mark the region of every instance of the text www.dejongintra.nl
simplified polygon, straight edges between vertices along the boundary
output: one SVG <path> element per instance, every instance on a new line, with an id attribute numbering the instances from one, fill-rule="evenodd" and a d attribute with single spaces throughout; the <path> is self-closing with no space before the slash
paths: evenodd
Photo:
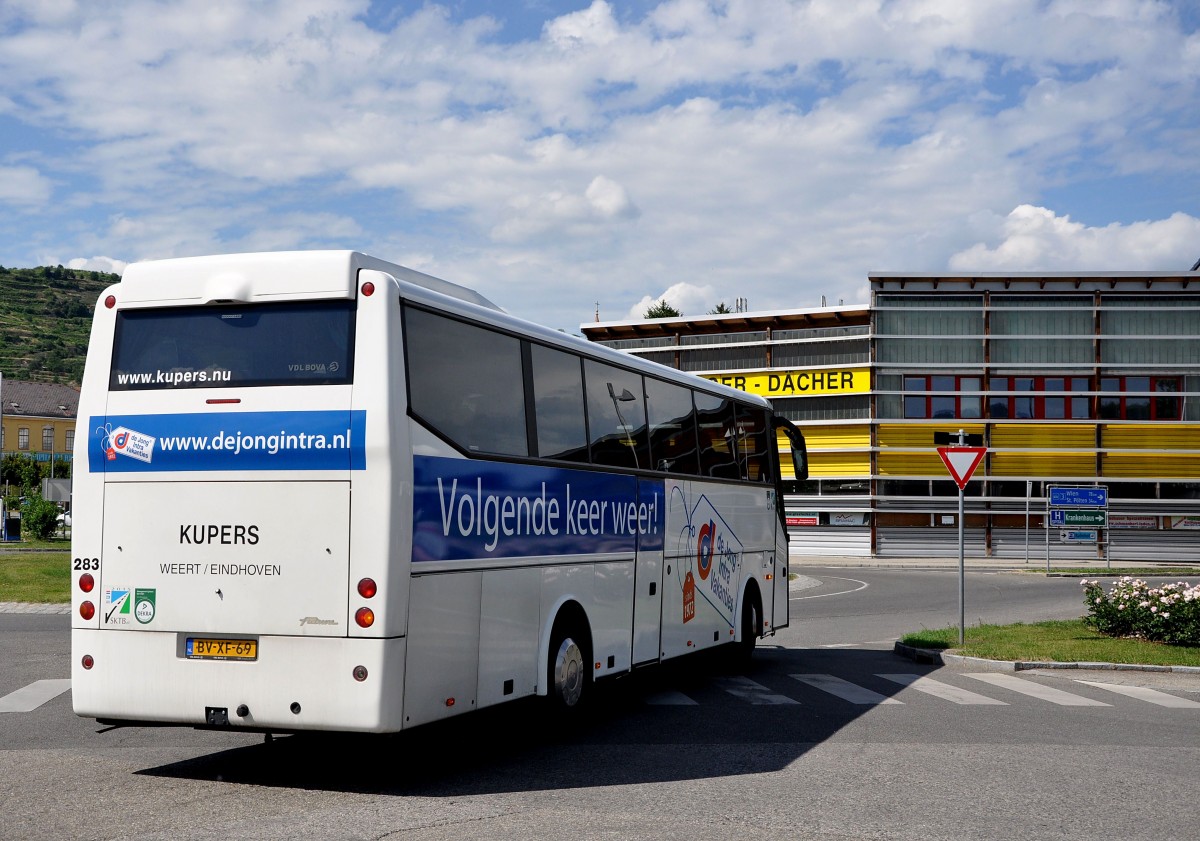
<path id="1" fill-rule="evenodd" d="M 327 435 L 323 434 L 293 433 L 282 430 L 276 434 L 243 434 L 239 432 L 231 434 L 220 432 L 212 436 L 164 436 L 159 439 L 159 447 L 164 451 L 225 452 L 236 455 L 245 452 L 266 453 L 272 455 L 287 451 L 304 450 L 345 450 L 350 448 L 351 430 L 347 429 L 345 433 Z"/>

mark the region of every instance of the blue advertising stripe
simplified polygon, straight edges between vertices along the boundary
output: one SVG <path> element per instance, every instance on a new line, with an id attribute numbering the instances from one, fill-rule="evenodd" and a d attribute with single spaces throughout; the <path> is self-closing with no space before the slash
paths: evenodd
<path id="1" fill-rule="evenodd" d="M 418 456 L 414 457 L 413 560 L 418 562 L 626 552 L 631 554 L 640 546 L 644 551 L 663 548 L 664 486 L 662 480 L 640 480 L 636 477 L 540 466 Z"/>
<path id="2" fill-rule="evenodd" d="M 365 410 L 333 411 L 226 412 L 95 416 L 89 417 L 88 472 L 139 473 L 197 471 L 326 470 L 365 470 Z"/>

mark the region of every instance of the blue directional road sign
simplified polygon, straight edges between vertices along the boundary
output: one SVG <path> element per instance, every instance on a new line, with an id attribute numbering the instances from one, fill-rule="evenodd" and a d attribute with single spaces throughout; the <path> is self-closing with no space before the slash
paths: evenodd
<path id="1" fill-rule="evenodd" d="M 1049 511 L 1051 527 L 1085 526 L 1102 527 L 1107 527 L 1107 510 L 1084 509 L 1080 510 L 1070 509 L 1053 509 Z"/>
<path id="2" fill-rule="evenodd" d="M 1098 534 L 1096 530 L 1065 530 L 1060 532 L 1060 540 L 1065 543 L 1096 543 Z"/>
<path id="3" fill-rule="evenodd" d="M 1107 508 L 1108 503 L 1108 492 L 1106 487 L 1051 487 L 1049 505 L 1054 506 Z"/>

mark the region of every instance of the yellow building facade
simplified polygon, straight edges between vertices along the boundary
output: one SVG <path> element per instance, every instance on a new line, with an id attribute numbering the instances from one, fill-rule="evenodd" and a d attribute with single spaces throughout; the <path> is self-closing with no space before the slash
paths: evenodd
<path id="1" fill-rule="evenodd" d="M 0 383 L 0 453 L 27 455 L 39 461 L 70 461 L 72 457 L 78 406 L 78 390 L 72 386 L 14 380 L 4 376 Z"/>

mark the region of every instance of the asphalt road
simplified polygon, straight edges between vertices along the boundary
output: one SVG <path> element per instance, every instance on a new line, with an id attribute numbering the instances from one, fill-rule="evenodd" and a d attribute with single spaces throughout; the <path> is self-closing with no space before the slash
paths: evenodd
<path id="1" fill-rule="evenodd" d="M 957 573 L 949 570 L 803 569 L 811 585 L 792 591 L 793 626 L 764 642 L 748 670 L 733 670 L 714 660 L 653 670 L 605 686 L 588 715 L 568 725 L 548 720 L 536 704 L 520 702 L 392 737 L 294 736 L 277 738 L 173 729 L 108 729 L 72 715 L 68 691 L 27 712 L 0 713 L 0 838 L 43 839 L 454 839 L 641 838 L 727 841 L 731 838 L 840 839 L 1195 838 L 1193 815 L 1200 744 L 1200 682 L 1195 677 L 1133 673 L 1021 674 L 1016 687 L 989 682 L 977 669 L 920 665 L 892 654 L 890 642 L 903 632 L 957 622 Z M 967 581 L 967 621 L 1005 622 L 1082 615 L 1078 580 L 970 572 Z M 0 615 L 0 698 L 37 680 L 65 678 L 68 673 L 67 617 Z"/>

